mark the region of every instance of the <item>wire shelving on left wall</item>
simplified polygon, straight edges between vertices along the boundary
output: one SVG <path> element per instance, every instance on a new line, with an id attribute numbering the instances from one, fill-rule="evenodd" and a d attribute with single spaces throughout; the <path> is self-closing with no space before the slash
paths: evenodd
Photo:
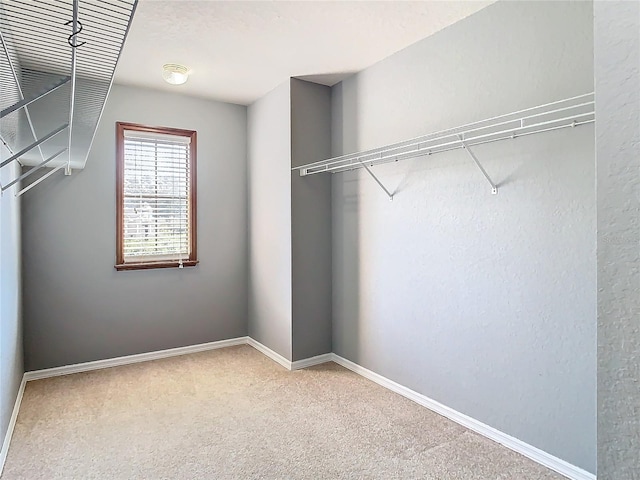
<path id="1" fill-rule="evenodd" d="M 17 162 L 30 168 L 0 187 L 1 192 L 16 187 L 16 196 L 20 195 L 63 168 L 67 176 L 75 169 L 83 169 L 113 81 L 114 72 L 130 27 L 138 0 L 0 0 L 0 141 L 3 145 L 0 169 Z M 20 184 L 42 168 L 49 168 L 48 172 L 26 186 Z"/>

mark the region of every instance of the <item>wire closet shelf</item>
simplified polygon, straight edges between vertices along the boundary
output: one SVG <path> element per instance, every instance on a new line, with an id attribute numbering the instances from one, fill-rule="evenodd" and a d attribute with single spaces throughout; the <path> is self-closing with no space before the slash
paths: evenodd
<path id="1" fill-rule="evenodd" d="M 46 166 L 52 169 L 15 193 L 18 197 L 62 168 L 68 176 L 73 169 L 83 169 L 113 81 L 113 77 L 137 4 L 137 0 L 0 0 L 0 140 L 2 147 L 1 169 L 16 161 L 32 168 L 0 185 L 2 193 Z M 3 181 L 9 175 L 2 175 Z"/>
<path id="2" fill-rule="evenodd" d="M 298 170 L 301 176 L 328 172 L 337 173 L 363 168 L 368 172 L 392 200 L 393 195 L 387 190 L 369 168 L 376 165 L 424 156 L 459 149 L 465 149 L 491 186 L 493 194 L 497 193 L 497 186 L 491 179 L 470 147 L 488 143 L 588 124 L 595 122 L 595 108 L 594 93 L 588 93 L 471 123 L 461 126 L 436 132 L 404 141 L 369 150 L 361 151 L 295 167 L 291 170 Z"/>

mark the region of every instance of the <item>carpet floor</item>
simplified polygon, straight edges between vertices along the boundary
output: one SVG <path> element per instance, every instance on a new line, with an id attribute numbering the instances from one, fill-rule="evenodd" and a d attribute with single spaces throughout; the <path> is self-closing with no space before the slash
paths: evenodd
<path id="1" fill-rule="evenodd" d="M 291 373 L 249 346 L 239 346 L 148 362 L 28 382 L 1 480 L 106 479 L 311 479 L 545 480 L 565 478 L 533 462 L 331 362 Z"/>

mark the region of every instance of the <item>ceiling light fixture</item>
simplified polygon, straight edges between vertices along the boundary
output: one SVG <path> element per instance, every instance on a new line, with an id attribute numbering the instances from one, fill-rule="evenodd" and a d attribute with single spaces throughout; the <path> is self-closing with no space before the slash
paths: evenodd
<path id="1" fill-rule="evenodd" d="M 164 64 L 163 67 L 163 79 L 168 83 L 174 85 L 179 85 L 184 84 L 188 80 L 189 72 L 188 68 L 182 65 L 176 64 Z"/>

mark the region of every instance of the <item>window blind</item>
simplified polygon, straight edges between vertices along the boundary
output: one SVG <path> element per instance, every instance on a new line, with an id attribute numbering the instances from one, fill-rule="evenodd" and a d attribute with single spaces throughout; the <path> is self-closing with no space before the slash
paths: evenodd
<path id="1" fill-rule="evenodd" d="M 190 238 L 189 223 L 190 173 L 190 138 L 184 136 L 124 130 L 123 251 L 125 261 L 166 260 L 185 259 L 189 258 Z"/>

